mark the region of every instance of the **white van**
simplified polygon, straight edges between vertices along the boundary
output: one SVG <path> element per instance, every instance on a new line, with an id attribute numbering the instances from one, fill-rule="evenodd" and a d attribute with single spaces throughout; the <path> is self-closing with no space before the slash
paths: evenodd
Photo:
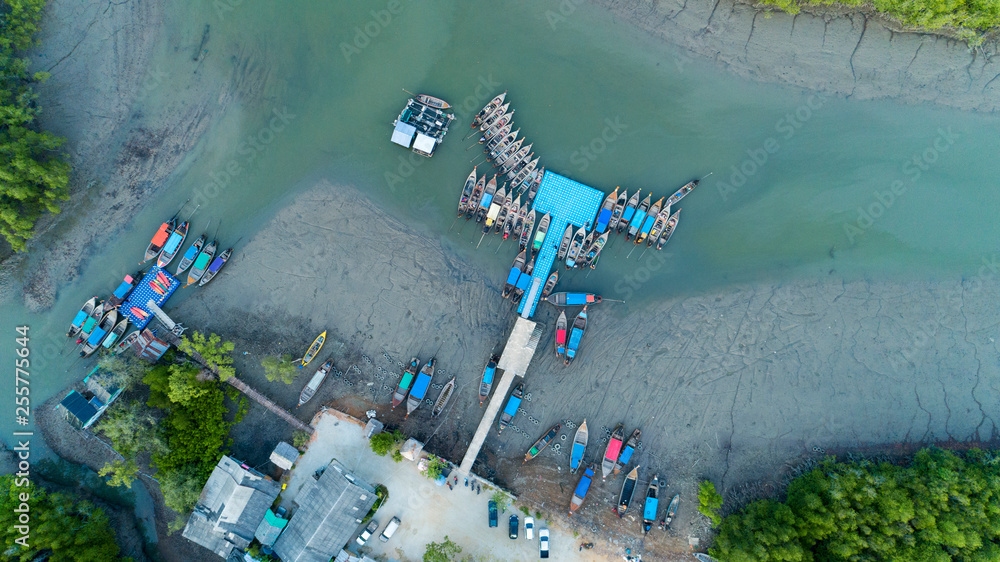
<path id="1" fill-rule="evenodd" d="M 398 517 L 393 517 L 387 525 L 379 537 L 382 542 L 387 542 L 398 528 L 401 522 Z"/>

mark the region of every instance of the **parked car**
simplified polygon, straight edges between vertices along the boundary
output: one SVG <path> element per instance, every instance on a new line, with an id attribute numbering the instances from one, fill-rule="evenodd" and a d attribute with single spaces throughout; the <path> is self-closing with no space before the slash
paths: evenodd
<path id="1" fill-rule="evenodd" d="M 387 525 L 379 537 L 382 542 L 387 542 L 398 528 L 401 522 L 398 517 L 393 517 Z"/>
<path id="2" fill-rule="evenodd" d="M 511 515 L 509 519 L 509 539 L 518 539 L 519 520 L 517 515 Z"/>
<path id="3" fill-rule="evenodd" d="M 549 532 L 547 528 L 539 529 L 540 549 L 540 558 L 545 559 L 549 559 Z"/>
<path id="4" fill-rule="evenodd" d="M 524 522 L 525 532 L 525 536 L 527 540 L 532 540 L 533 538 L 534 525 L 534 521 L 532 517 L 526 517 Z"/>
<path id="5" fill-rule="evenodd" d="M 498 514 L 497 505 L 494 500 L 489 500 L 489 527 L 493 528 L 498 526 Z"/>
<path id="6" fill-rule="evenodd" d="M 366 527 L 357 538 L 356 541 L 359 546 L 364 546 L 371 536 L 378 530 L 379 524 L 376 520 L 372 519 Z"/>

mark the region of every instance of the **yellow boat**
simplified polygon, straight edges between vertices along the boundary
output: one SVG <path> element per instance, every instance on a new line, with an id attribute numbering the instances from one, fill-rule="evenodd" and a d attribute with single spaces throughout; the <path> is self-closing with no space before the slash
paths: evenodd
<path id="1" fill-rule="evenodd" d="M 324 345 L 327 332 L 325 330 L 316 338 L 302 359 L 299 368 L 303 368 L 311 362 L 316 356 Z"/>

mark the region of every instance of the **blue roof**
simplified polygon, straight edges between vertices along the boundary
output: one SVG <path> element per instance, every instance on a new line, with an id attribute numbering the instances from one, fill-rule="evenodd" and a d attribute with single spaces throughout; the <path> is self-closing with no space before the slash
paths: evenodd
<path id="1" fill-rule="evenodd" d="M 409 394 L 419 399 L 423 399 L 431 381 L 431 377 L 425 373 L 421 372 L 418 376 Z"/>
<path id="2" fill-rule="evenodd" d="M 550 171 L 546 171 L 544 175 L 534 202 L 533 207 L 540 216 L 549 213 L 550 221 L 545 240 L 536 258 L 533 276 L 543 286 L 551 270 L 561 238 L 568 224 L 591 229 L 594 225 L 594 220 L 606 195 L 600 191 Z M 526 306 L 530 307 L 527 316 L 532 316 L 540 298 L 539 290 L 532 299 L 523 298 L 517 312 L 522 313 Z"/>
<path id="3" fill-rule="evenodd" d="M 92 418 L 97 414 L 97 409 L 80 394 L 75 391 L 71 391 L 60 403 L 67 411 L 78 419 L 85 425 Z"/>

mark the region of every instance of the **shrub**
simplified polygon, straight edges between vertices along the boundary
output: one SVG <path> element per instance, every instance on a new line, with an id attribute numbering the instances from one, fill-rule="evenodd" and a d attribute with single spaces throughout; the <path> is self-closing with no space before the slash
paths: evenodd
<path id="1" fill-rule="evenodd" d="M 719 525 L 723 519 L 716 513 L 723 503 L 723 497 L 717 492 L 713 483 L 707 480 L 700 483 L 698 495 L 699 501 L 699 511 L 711 520 L 714 525 Z"/>

